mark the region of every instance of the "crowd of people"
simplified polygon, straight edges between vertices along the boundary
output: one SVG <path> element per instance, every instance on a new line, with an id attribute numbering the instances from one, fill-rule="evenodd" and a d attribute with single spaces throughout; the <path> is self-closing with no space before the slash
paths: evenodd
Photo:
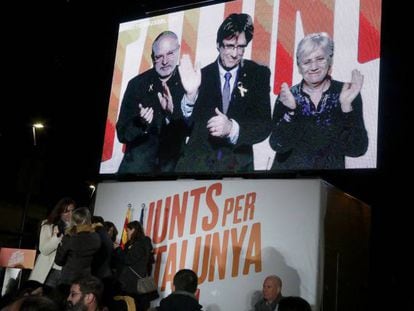
<path id="1" fill-rule="evenodd" d="M 158 292 L 151 295 L 139 295 L 134 291 L 138 279 L 128 271 L 130 267 L 138 271 L 144 277 L 150 274 L 153 262 L 153 247 L 150 239 L 145 236 L 141 224 L 137 221 L 130 221 L 127 226 L 127 241 L 123 248 L 116 241 L 118 230 L 112 222 L 105 222 L 101 216 L 91 216 L 90 209 L 83 207 L 76 207 L 75 201 L 69 198 L 64 198 L 58 202 L 47 218 L 41 222 L 38 249 L 38 253 L 34 267 L 28 279 L 20 288 L 2 297 L 0 306 L 7 310 L 26 310 L 22 306 L 29 303 L 35 305 L 44 306 L 51 310 L 123 310 L 121 301 L 113 298 L 127 296 L 132 298 L 137 310 L 147 310 L 151 300 L 158 298 Z M 37 300 L 33 297 L 42 297 Z"/>
<path id="2" fill-rule="evenodd" d="M 190 311 L 204 310 L 198 299 L 198 275 L 192 269 L 182 269 L 176 272 L 173 278 L 171 294 L 161 299 L 157 307 L 151 307 L 151 302 L 160 297 L 157 290 L 145 294 L 137 292 L 137 274 L 142 277 L 151 276 L 154 263 L 153 241 L 145 234 L 140 221 L 130 221 L 126 227 L 127 240 L 123 247 L 117 243 L 118 230 L 115 225 L 99 216 L 92 216 L 88 208 L 78 207 L 72 198 L 64 198 L 59 201 L 46 219 L 41 222 L 37 258 L 29 277 L 18 287 L 2 296 L 0 300 L 0 310 L 32 310 L 53 311 L 57 310 L 100 311 L 118 310 L 157 311 L 181 310 Z M 311 310 L 309 304 L 299 297 L 282 297 L 282 279 L 276 275 L 266 277 L 263 284 L 262 297 L 254 306 L 254 311 L 279 310 L 287 310 L 306 311 Z M 302 307 L 291 307 L 295 305 Z"/>
<path id="3" fill-rule="evenodd" d="M 322 169 L 345 169 L 345 157 L 359 157 L 366 153 L 368 146 L 368 137 L 363 118 L 361 91 L 363 83 L 363 75 L 357 70 L 353 70 L 350 84 L 337 81 L 331 78 L 334 52 L 334 42 L 326 32 L 308 34 L 299 42 L 296 53 L 296 63 L 303 80 L 290 88 L 287 83 L 283 83 L 272 116 L 270 98 L 270 68 L 244 58 L 245 51 L 254 37 L 254 25 L 250 15 L 233 13 L 225 19 L 217 31 L 216 44 L 218 56 L 215 61 L 200 70 L 198 65 L 193 65 L 188 55 L 184 54 L 180 61 L 180 45 L 177 35 L 170 31 L 161 32 L 153 42 L 151 55 L 154 67 L 130 80 L 123 96 L 119 117 L 116 125 L 118 140 L 125 145 L 125 153 L 117 173 L 126 174 L 169 172 L 191 173 L 216 172 L 250 172 L 255 170 L 253 146 L 269 137 L 270 146 L 276 154 L 271 170 Z"/>

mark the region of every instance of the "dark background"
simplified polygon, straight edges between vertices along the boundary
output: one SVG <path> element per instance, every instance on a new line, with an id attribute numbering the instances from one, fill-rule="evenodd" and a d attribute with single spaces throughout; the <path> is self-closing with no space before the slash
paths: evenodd
<path id="1" fill-rule="evenodd" d="M 98 172 L 115 54 L 118 22 L 145 15 L 149 12 L 189 3 L 189 1 L 96 1 L 54 0 L 49 3 L 32 1 L 28 3 L 16 2 L 3 12 L 10 22 L 2 22 L 2 98 L 0 118 L 0 162 L 1 168 L 0 203 L 0 221 L 1 245 L 12 246 L 19 240 L 22 246 L 34 244 L 37 223 L 62 196 L 72 196 L 82 205 L 91 205 L 93 200 L 88 184 L 99 182 Z M 382 13 L 380 105 L 378 148 L 378 169 L 303 173 L 297 177 L 317 175 L 353 196 L 372 206 L 371 265 L 368 299 L 371 310 L 396 310 L 408 300 L 403 285 L 410 262 L 407 256 L 411 244 L 408 240 L 410 184 L 412 156 L 409 151 L 413 139 L 408 140 L 408 107 L 412 104 L 408 95 L 408 68 L 411 64 L 407 53 L 412 27 L 408 26 L 408 9 L 396 6 L 397 2 L 384 0 Z M 37 147 L 33 146 L 32 122 L 42 120 L 48 126 L 37 134 Z M 25 233 L 20 240 L 17 234 L 22 228 Z M 275 178 L 287 176 L 267 175 Z M 28 214 L 22 219 L 25 208 Z"/>

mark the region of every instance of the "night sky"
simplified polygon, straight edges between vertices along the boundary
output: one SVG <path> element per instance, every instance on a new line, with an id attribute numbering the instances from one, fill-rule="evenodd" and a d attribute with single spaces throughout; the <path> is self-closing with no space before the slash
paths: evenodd
<path id="1" fill-rule="evenodd" d="M 2 72 L 2 99 L 0 118 L 0 136 L 2 177 L 1 202 L 9 202 L 18 206 L 23 204 L 32 178 L 31 201 L 50 207 L 61 197 L 66 195 L 75 196 L 82 204 L 90 204 L 88 182 L 99 182 L 98 170 L 110 89 L 117 34 L 117 26 L 120 20 L 142 16 L 145 12 L 185 3 L 189 1 L 68 1 L 56 0 L 51 3 L 36 2 L 12 4 L 12 8 L 4 12 L 12 22 L 2 22 L 3 55 Z M 413 104 L 408 96 L 408 69 L 410 58 L 405 57 L 406 46 L 411 37 L 405 16 L 408 11 L 392 5 L 392 1 L 383 0 L 381 51 L 380 114 L 379 126 L 378 169 L 361 171 L 323 172 L 318 175 L 341 189 L 372 206 L 371 291 L 379 296 L 384 295 L 388 292 L 395 298 L 399 292 L 407 261 L 400 254 L 405 252 L 409 202 L 409 188 L 398 176 L 405 175 L 409 180 L 412 160 L 407 150 L 408 140 L 408 106 Z M 38 145 L 34 148 L 31 124 L 37 120 L 44 121 L 47 127 L 42 132 L 38 131 Z"/>

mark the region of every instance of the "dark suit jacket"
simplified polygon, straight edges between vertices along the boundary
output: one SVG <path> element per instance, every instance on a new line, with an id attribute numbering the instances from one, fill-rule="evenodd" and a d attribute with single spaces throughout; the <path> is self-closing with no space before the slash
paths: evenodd
<path id="1" fill-rule="evenodd" d="M 164 298 L 160 301 L 160 305 L 155 309 L 158 311 L 195 311 L 202 310 L 202 305 L 200 305 L 194 295 L 183 291 L 175 291 L 168 296 Z"/>
<path id="2" fill-rule="evenodd" d="M 210 136 L 206 126 L 209 119 L 216 115 L 214 111 L 217 106 L 222 112 L 222 96 L 219 70 L 217 61 L 202 69 L 202 80 L 197 101 L 191 118 L 192 132 L 184 153 L 176 167 L 177 172 L 244 172 L 253 171 L 253 152 L 252 145 L 265 139 L 270 133 L 270 122 L 271 118 L 270 103 L 270 71 L 267 67 L 259 65 L 252 61 L 243 60 L 239 67 L 227 114 L 228 118 L 236 120 L 240 127 L 239 137 L 236 144 L 231 144 L 227 138 L 218 138 Z M 243 92 L 239 88 L 243 88 L 247 91 Z M 221 159 L 217 159 L 220 151 Z"/>
<path id="3" fill-rule="evenodd" d="M 130 80 L 124 95 L 122 102 L 120 114 L 116 125 L 118 140 L 126 145 L 125 154 L 119 168 L 118 173 L 152 173 L 158 171 L 173 171 L 179 156 L 186 134 L 186 124 L 184 121 L 181 110 L 181 102 L 184 92 L 178 70 L 174 72 L 172 77 L 166 82 L 169 88 L 173 98 L 174 109 L 171 116 L 161 109 L 157 93 L 162 91 L 162 86 L 155 69 L 151 69 Z M 152 123 L 148 126 L 142 123 L 139 116 L 139 102 L 144 107 L 152 107 L 154 110 L 154 117 Z M 169 121 L 165 121 L 167 116 Z"/>

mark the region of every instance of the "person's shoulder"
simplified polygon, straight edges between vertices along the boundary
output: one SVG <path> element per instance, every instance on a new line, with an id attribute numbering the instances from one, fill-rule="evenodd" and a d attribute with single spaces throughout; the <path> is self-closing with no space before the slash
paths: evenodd
<path id="1" fill-rule="evenodd" d="M 217 61 L 215 61 L 211 63 L 202 68 L 202 73 L 206 73 L 216 70 L 218 71 L 218 68 Z"/>
<path id="2" fill-rule="evenodd" d="M 260 64 L 254 61 L 246 59 L 243 59 L 243 66 L 244 70 L 249 71 L 256 71 L 269 72 L 270 74 L 270 69 L 265 65 Z"/>
<path id="3" fill-rule="evenodd" d="M 291 92 L 294 94 L 299 94 L 301 89 L 301 83 L 297 83 L 299 84 L 296 84 L 290 87 Z"/>
<path id="4" fill-rule="evenodd" d="M 344 84 L 344 82 L 332 79 L 331 80 L 331 87 L 335 89 L 342 89 L 342 88 Z"/>
<path id="5" fill-rule="evenodd" d="M 344 83 L 344 82 L 332 79 L 333 78 L 329 77 L 326 79 L 330 80 L 330 85 L 327 91 L 328 93 L 333 94 L 339 94 L 342 90 Z"/>
<path id="6" fill-rule="evenodd" d="M 144 236 L 145 242 L 152 247 L 152 241 L 150 237 L 148 236 Z"/>
<path id="7" fill-rule="evenodd" d="M 160 303 L 161 310 L 175 310 L 176 307 L 181 307 L 185 308 L 185 310 L 193 311 L 194 310 L 202 310 L 202 305 L 200 305 L 197 299 L 190 293 L 185 292 L 181 291 L 174 291 L 169 295 L 161 300 Z"/>
<path id="8" fill-rule="evenodd" d="M 262 298 L 256 302 L 254 306 L 255 306 L 255 310 L 259 310 L 256 308 L 258 308 L 264 304 L 265 304 L 265 300 Z"/>
<path id="9" fill-rule="evenodd" d="M 146 70 L 146 71 L 135 76 L 131 79 L 130 78 L 129 84 L 134 84 L 141 83 L 144 81 L 153 79 L 153 77 L 156 77 L 156 73 L 154 69 L 153 68 Z"/>
<path id="10" fill-rule="evenodd" d="M 42 226 L 43 226 L 47 225 L 52 226 L 53 224 L 48 223 L 48 219 L 43 219 L 40 224 Z"/>

